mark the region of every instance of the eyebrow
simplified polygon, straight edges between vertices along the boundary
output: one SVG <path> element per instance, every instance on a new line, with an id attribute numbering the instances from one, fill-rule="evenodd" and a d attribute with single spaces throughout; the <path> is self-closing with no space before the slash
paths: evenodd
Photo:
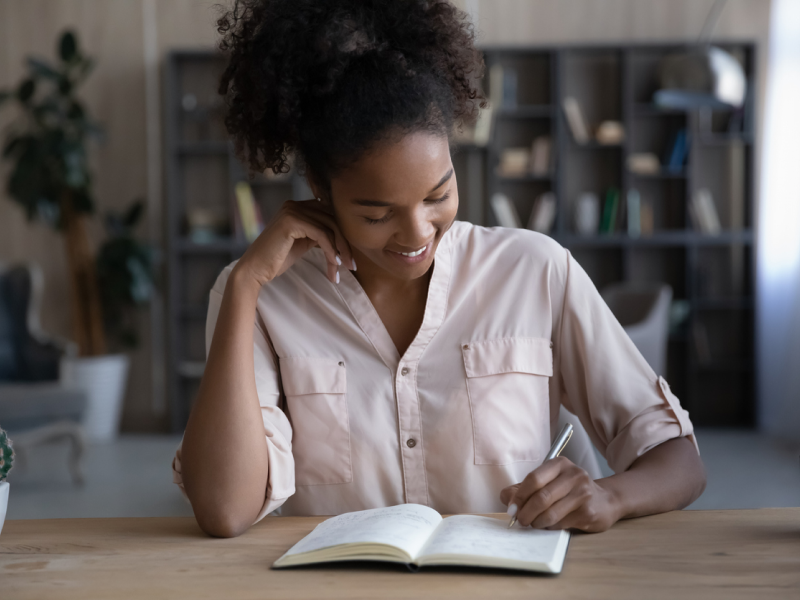
<path id="1" fill-rule="evenodd" d="M 352 202 L 357 205 L 371 207 L 385 207 L 392 206 L 392 204 L 384 201 L 367 199 L 354 199 Z M 452 167 L 442 178 L 437 185 L 432 188 L 428 193 L 428 195 L 432 193 L 438 189 L 452 177 L 454 170 Z"/>

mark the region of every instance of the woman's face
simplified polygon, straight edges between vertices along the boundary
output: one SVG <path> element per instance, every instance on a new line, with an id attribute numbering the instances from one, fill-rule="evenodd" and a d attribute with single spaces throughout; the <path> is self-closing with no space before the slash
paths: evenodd
<path id="1" fill-rule="evenodd" d="M 335 214 L 342 233 L 349 243 L 361 272 L 365 258 L 379 269 L 396 278 L 407 281 L 421 277 L 430 269 L 438 244 L 455 219 L 458 207 L 458 191 L 447 138 L 425 132 L 417 132 L 380 145 L 330 181 L 330 187 Z"/>

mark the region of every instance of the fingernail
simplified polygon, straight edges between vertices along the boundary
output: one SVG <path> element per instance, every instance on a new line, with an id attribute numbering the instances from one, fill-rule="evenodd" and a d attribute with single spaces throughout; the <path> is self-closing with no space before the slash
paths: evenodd
<path id="1" fill-rule="evenodd" d="M 340 275 L 338 271 L 336 273 L 335 280 L 337 284 L 340 282 Z"/>
<path id="2" fill-rule="evenodd" d="M 337 265 L 342 265 L 342 262 L 339 256 L 337 255 L 335 258 Z"/>
<path id="3" fill-rule="evenodd" d="M 350 259 L 352 260 L 353 271 L 355 271 L 357 270 L 356 263 L 354 259 Z"/>
<path id="4" fill-rule="evenodd" d="M 507 511 L 507 515 L 511 517 L 515 516 L 518 510 L 518 508 L 516 504 L 510 504 L 508 507 Z"/>

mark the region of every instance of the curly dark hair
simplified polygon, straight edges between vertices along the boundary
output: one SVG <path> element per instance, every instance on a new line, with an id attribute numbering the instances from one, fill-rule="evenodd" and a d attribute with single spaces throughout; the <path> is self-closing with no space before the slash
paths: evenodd
<path id="1" fill-rule="evenodd" d="M 218 89 L 227 101 L 226 127 L 234 139 L 237 155 L 255 172 L 288 172 L 290 155 L 294 154 L 297 164 L 322 185 L 327 186 L 331 176 L 360 157 L 377 142 L 417 131 L 427 131 L 449 137 L 457 126 L 472 122 L 486 101 L 477 83 L 485 71 L 481 54 L 474 46 L 474 30 L 466 15 L 446 0 L 239 0 L 217 20 L 221 36 L 220 49 L 230 57 Z"/>

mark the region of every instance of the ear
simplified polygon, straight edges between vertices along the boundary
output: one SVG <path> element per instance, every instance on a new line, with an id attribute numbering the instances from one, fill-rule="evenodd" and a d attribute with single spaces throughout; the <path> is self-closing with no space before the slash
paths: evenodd
<path id="1" fill-rule="evenodd" d="M 306 180 L 315 198 L 319 198 L 323 202 L 330 202 L 330 195 L 328 192 L 327 186 L 322 185 L 317 177 L 315 177 L 310 171 L 306 171 Z"/>

